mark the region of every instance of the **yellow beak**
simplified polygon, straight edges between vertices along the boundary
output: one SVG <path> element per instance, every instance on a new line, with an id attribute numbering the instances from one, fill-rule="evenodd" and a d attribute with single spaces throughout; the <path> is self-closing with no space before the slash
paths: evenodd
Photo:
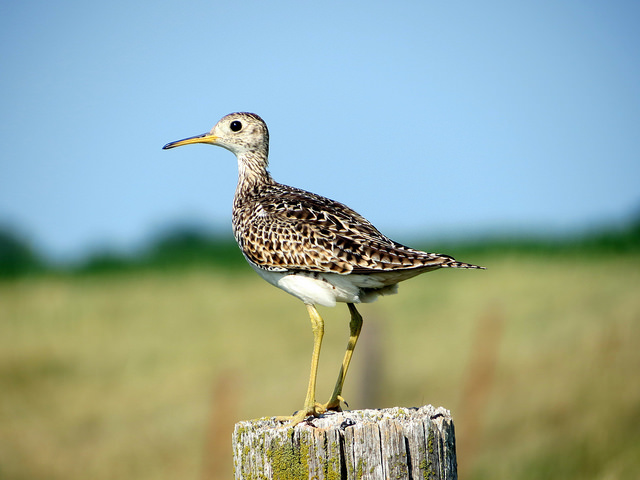
<path id="1" fill-rule="evenodd" d="M 203 134 L 190 137 L 180 140 L 166 144 L 162 149 L 169 149 L 185 145 L 199 143 L 216 144 L 219 137 L 218 137 L 208 132 Z"/>

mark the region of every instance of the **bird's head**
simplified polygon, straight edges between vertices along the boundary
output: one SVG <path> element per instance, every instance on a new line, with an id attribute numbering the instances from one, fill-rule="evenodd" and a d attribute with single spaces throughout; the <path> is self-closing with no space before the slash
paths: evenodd
<path id="1" fill-rule="evenodd" d="M 204 143 L 220 146 L 232 152 L 238 156 L 251 152 L 256 153 L 266 158 L 268 154 L 269 136 L 266 124 L 257 114 L 241 112 L 227 115 L 220 120 L 209 132 L 166 144 L 162 149 L 168 149 L 189 144 Z"/>

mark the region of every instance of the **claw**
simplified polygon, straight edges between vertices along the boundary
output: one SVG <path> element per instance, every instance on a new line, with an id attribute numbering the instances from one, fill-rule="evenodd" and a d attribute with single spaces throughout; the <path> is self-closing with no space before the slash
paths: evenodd
<path id="1" fill-rule="evenodd" d="M 309 417 L 318 417 L 322 414 L 326 412 L 326 408 L 318 403 L 315 403 L 314 407 L 307 409 L 308 408 L 302 409 L 296 412 L 291 416 L 280 416 L 276 417 L 276 421 L 287 422 L 282 428 L 287 428 L 294 427 L 298 424 L 302 422 Z"/>
<path id="2" fill-rule="evenodd" d="M 349 406 L 347 403 L 341 395 L 337 395 L 336 397 L 329 400 L 326 404 L 322 405 L 322 408 L 326 411 L 342 411 L 341 403 L 344 403 L 348 408 Z"/>

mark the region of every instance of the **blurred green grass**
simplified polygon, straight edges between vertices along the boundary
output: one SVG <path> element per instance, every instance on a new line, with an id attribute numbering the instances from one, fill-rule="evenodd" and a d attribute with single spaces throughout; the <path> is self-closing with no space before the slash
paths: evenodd
<path id="1" fill-rule="evenodd" d="M 307 383 L 312 338 L 306 311 L 300 302 L 268 285 L 245 265 L 231 268 L 193 267 L 178 270 L 124 271 L 99 275 L 32 275 L 0 283 L 0 479 L 100 479 L 229 478 L 231 428 L 235 421 L 263 416 L 289 414 L 301 406 Z M 636 254 L 561 256 L 484 253 L 469 257 L 453 253 L 462 260 L 488 265 L 488 271 L 438 271 L 401 284 L 399 294 L 359 308 L 366 322 L 343 393 L 352 409 L 431 404 L 451 408 L 456 426 L 459 468 L 465 479 L 596 478 L 639 478 L 640 474 L 640 348 L 640 256 Z M 348 334 L 348 313 L 344 304 L 332 309 L 320 309 L 327 325 L 319 373 L 318 400 L 326 401 L 335 380 Z"/>

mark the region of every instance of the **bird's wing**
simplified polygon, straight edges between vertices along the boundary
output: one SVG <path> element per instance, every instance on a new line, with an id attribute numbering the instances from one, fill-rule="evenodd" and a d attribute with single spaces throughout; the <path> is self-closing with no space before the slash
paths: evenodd
<path id="1" fill-rule="evenodd" d="M 272 270 L 295 270 L 346 274 L 351 273 L 365 274 L 395 270 L 416 269 L 426 270 L 458 264 L 451 256 L 424 252 L 410 248 L 393 241 L 381 233 L 367 220 L 344 204 L 302 190 L 274 184 L 267 193 L 263 192 L 251 205 L 251 209 L 241 212 L 250 228 L 240 229 L 240 241 L 244 254 L 258 266 Z"/>

